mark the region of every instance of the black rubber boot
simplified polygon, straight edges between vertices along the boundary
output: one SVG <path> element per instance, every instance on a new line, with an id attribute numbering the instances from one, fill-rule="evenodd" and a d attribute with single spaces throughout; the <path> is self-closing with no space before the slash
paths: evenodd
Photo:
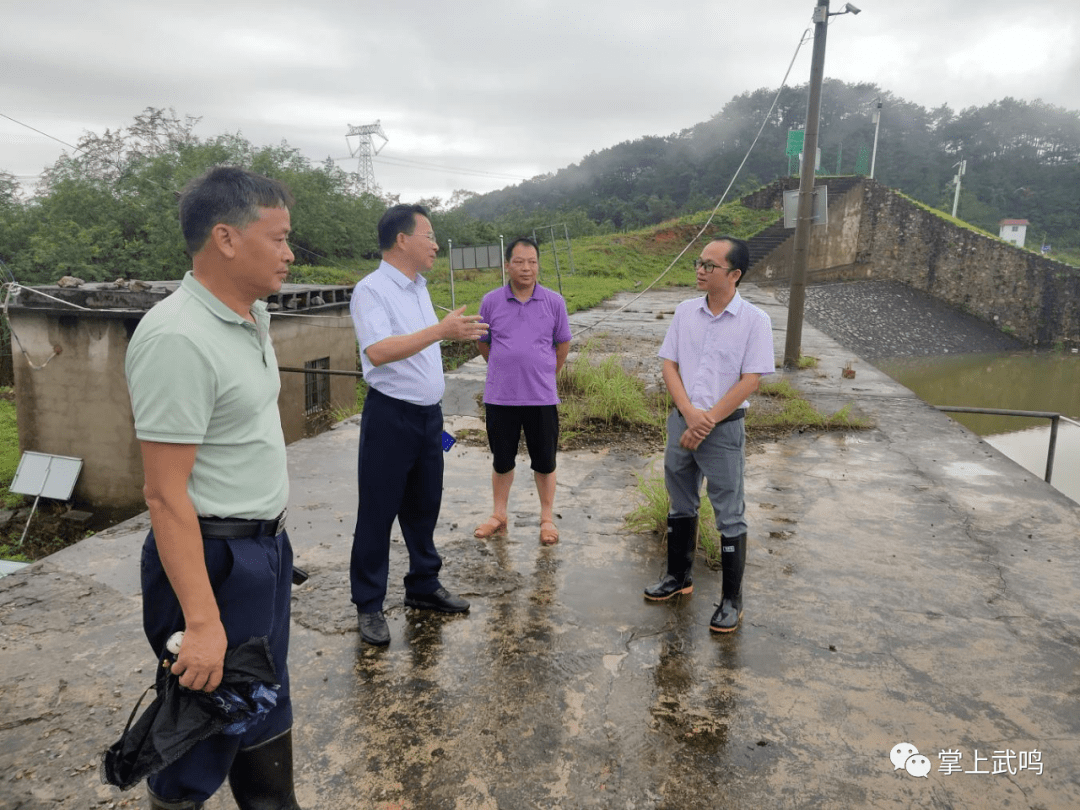
<path id="1" fill-rule="evenodd" d="M 721 633 L 736 631 L 743 615 L 742 592 L 742 582 L 745 565 L 746 545 L 746 533 L 734 537 L 721 539 L 721 561 L 723 573 L 722 599 L 710 621 L 710 630 Z"/>
<path id="2" fill-rule="evenodd" d="M 669 517 L 667 535 L 667 571 L 659 582 L 645 588 L 644 592 L 645 598 L 655 601 L 667 600 L 679 594 L 689 594 L 693 592 L 692 568 L 696 550 L 698 517 Z"/>
<path id="3" fill-rule="evenodd" d="M 150 810 L 201 810 L 203 803 L 190 800 L 172 802 L 166 801 L 157 796 L 148 788 L 147 789 Z"/>
<path id="4" fill-rule="evenodd" d="M 292 740 L 291 730 L 254 748 L 242 750 L 237 754 L 229 773 L 229 784 L 239 810 L 300 810 L 295 798 L 293 779 Z"/>

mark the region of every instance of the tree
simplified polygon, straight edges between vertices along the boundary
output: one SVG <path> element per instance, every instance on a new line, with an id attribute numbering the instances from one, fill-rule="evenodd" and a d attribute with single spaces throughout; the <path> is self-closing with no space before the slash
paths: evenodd
<path id="1" fill-rule="evenodd" d="M 182 119 L 173 112 L 147 107 L 128 128 L 83 135 L 74 154 L 65 154 L 43 173 L 42 189 L 31 201 L 21 201 L 0 175 L 0 214 L 5 222 L 0 241 L 0 257 L 22 282 L 51 283 L 66 273 L 97 281 L 115 278 L 179 279 L 190 266 L 176 220 L 176 197 L 187 183 L 216 164 L 239 165 L 284 181 L 295 194 L 292 237 L 298 265 L 335 267 L 348 276 L 357 262 L 377 255 L 376 224 L 385 206 L 373 195 L 353 195 L 350 190 L 350 177 L 329 160 L 317 167 L 287 143 L 257 148 L 238 135 L 226 134 L 202 140 L 192 132 L 199 119 L 189 116 Z"/>

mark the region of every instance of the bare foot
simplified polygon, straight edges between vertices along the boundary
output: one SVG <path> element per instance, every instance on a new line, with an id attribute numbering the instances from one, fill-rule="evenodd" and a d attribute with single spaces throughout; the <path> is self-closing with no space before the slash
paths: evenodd
<path id="1" fill-rule="evenodd" d="M 507 526 L 507 522 L 506 518 L 501 518 L 495 515 L 493 515 L 475 528 L 474 533 L 474 537 L 483 539 L 488 538 L 496 534 L 505 532 Z"/>
<path id="2" fill-rule="evenodd" d="M 555 524 L 552 521 L 546 520 L 541 522 L 540 527 L 540 541 L 542 545 L 553 545 L 558 543 L 559 539 L 559 532 Z"/>

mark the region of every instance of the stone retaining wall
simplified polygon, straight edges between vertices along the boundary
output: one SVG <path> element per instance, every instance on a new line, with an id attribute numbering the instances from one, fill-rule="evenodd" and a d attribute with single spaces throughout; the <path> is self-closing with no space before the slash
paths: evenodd
<path id="1" fill-rule="evenodd" d="M 873 277 L 901 281 L 989 321 L 1028 344 L 1042 348 L 1057 344 L 1072 347 L 1080 346 L 1080 270 L 1014 246 L 998 238 L 958 226 L 938 212 L 929 211 L 892 190 L 868 181 L 862 188 L 864 202 L 856 263 L 871 265 Z"/>
<path id="2" fill-rule="evenodd" d="M 933 211 L 867 178 L 846 193 L 829 198 L 829 226 L 812 230 L 807 281 L 880 279 L 901 281 L 991 323 L 1029 345 L 1045 349 L 1055 345 L 1071 348 L 1080 346 L 1080 270 L 1017 247 L 998 238 L 958 225 L 941 212 Z M 754 280 L 763 284 L 790 281 L 791 240 L 753 267 Z M 774 208 L 785 187 L 798 188 L 796 177 L 769 185 L 742 200 L 749 207 Z"/>

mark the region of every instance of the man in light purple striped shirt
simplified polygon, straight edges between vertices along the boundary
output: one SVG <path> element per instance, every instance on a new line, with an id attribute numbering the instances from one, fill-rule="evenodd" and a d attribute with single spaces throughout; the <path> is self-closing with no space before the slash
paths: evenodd
<path id="1" fill-rule="evenodd" d="M 742 588 L 747 532 L 743 487 L 745 435 L 744 418 L 748 396 L 757 389 L 762 376 L 772 373 L 775 366 L 770 316 L 741 297 L 736 289 L 750 262 L 746 242 L 723 235 L 705 246 L 695 264 L 698 289 L 706 293 L 705 297 L 691 299 L 678 305 L 658 355 L 663 359 L 663 377 L 675 406 L 667 421 L 668 441 L 665 453 L 665 483 L 670 501 L 667 536 L 667 571 L 661 580 L 645 589 L 645 598 L 659 602 L 693 590 L 691 571 L 697 544 L 697 517 L 703 476 L 721 536 L 722 598 L 710 621 L 710 631 L 735 632 L 743 615 Z"/>

